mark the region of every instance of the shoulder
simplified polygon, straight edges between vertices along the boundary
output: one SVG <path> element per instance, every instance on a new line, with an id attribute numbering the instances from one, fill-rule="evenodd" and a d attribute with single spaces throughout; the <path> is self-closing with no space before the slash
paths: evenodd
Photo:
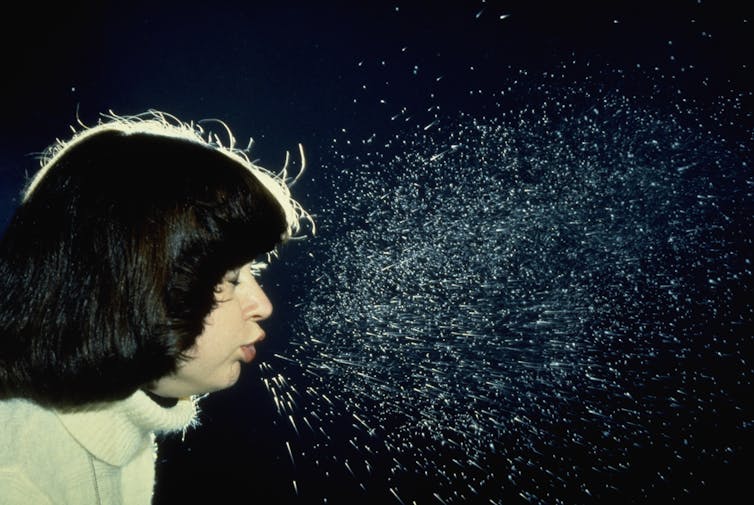
<path id="1" fill-rule="evenodd" d="M 56 413 L 25 400 L 14 399 L 0 401 L 0 468 L 0 489 L 4 490 L 11 485 L 6 483 L 11 480 L 18 489 L 42 489 L 51 492 L 59 482 L 66 480 L 70 482 L 85 483 L 89 478 L 89 456 L 71 436 L 59 420 Z M 34 500 L 24 503 L 38 503 Z M 40 503 L 47 503 L 41 499 Z"/>
<path id="2" fill-rule="evenodd" d="M 27 476 L 24 472 L 17 468 L 0 467 L 0 489 L 2 492 L 0 499 L 0 505 L 26 505 L 30 503 L 41 505 L 53 505 L 51 499 L 34 484 Z"/>
<path id="3" fill-rule="evenodd" d="M 63 435 L 62 428 L 53 413 L 25 400 L 13 399 L 0 401 L 0 459 L 0 487 L 2 494 L 1 505 L 19 505 L 31 503 L 45 505 L 53 503 L 43 489 L 55 472 L 55 465 L 66 463 L 64 457 L 56 458 L 54 454 L 49 454 L 49 445 L 39 440 L 57 435 L 56 439 Z"/>
<path id="4" fill-rule="evenodd" d="M 53 412 L 24 399 L 11 399 L 0 401 L 0 424 L 3 428 L 0 432 L 0 447 L 4 448 L 0 456 L 0 463 L 14 445 L 33 445 L 29 442 L 39 439 L 35 436 L 44 430 L 56 431 L 56 427 L 62 429 Z"/>

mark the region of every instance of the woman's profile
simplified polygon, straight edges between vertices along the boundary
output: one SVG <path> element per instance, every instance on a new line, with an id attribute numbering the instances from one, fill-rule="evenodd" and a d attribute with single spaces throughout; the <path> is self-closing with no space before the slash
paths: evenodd
<path id="1" fill-rule="evenodd" d="M 307 213 L 290 195 L 285 174 L 276 175 L 250 162 L 244 152 L 234 148 L 232 134 L 226 144 L 194 123 L 186 123 L 164 113 L 152 111 L 135 116 L 105 115 L 97 125 L 77 131 L 68 140 L 56 142 L 43 153 L 40 170 L 30 179 L 0 243 L 0 504 L 149 504 L 154 490 L 155 433 L 184 430 L 195 422 L 197 395 L 230 387 L 238 380 L 242 363 L 254 360 L 256 346 L 265 336 L 261 323 L 271 315 L 273 307 L 255 277 L 282 244 L 297 233 Z"/>

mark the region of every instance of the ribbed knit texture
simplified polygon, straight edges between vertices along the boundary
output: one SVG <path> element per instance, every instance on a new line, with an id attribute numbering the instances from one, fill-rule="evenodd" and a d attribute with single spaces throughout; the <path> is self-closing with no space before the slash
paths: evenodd
<path id="1" fill-rule="evenodd" d="M 154 433 L 181 431 L 192 425 L 196 417 L 196 406 L 193 400 L 181 400 L 172 408 L 162 408 L 143 392 L 139 391 L 124 401 L 101 405 L 71 413 L 61 413 L 44 409 L 28 401 L 19 399 L 0 401 L 0 505 L 44 504 L 67 505 L 147 505 L 151 503 L 154 484 L 156 449 Z"/>

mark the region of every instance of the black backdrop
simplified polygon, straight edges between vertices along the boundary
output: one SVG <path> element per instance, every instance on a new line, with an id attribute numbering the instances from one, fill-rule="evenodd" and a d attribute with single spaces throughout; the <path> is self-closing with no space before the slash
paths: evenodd
<path id="1" fill-rule="evenodd" d="M 275 2 L 157 2 L 25 3 L 2 15 L 3 76 L 0 80 L 4 107 L 0 145 L 0 224 L 6 224 L 26 174 L 37 168 L 33 155 L 59 136 L 66 135 L 77 114 L 86 123 L 95 122 L 99 112 L 130 114 L 154 107 L 186 119 L 221 118 L 232 127 L 241 145 L 251 136 L 255 139 L 254 157 L 270 168 L 281 166 L 284 152 L 305 144 L 312 174 L 325 163 L 331 139 L 345 127 L 356 139 L 392 127 L 381 100 L 411 104 L 417 111 L 437 103 L 446 111 L 490 112 L 486 97 L 468 91 L 492 86 L 517 69 L 543 73 L 573 59 L 629 70 L 640 67 L 685 77 L 676 83 L 689 96 L 710 101 L 721 93 L 743 92 L 745 106 L 751 112 L 752 20 L 742 12 L 745 2 L 668 1 L 590 2 L 449 1 L 299 2 L 283 0 Z M 184 438 L 164 440 L 158 471 L 157 504 L 204 502 L 198 497 L 213 496 L 212 503 L 297 502 L 291 484 L 289 457 L 276 431 L 282 422 L 260 384 L 257 370 L 251 368 L 236 387 L 209 397 L 203 402 L 202 425 Z M 289 290 L 284 272 L 271 272 L 270 296 L 280 308 L 275 317 L 285 319 Z M 710 496 L 731 491 L 744 471 L 733 466 L 731 476 L 711 487 Z M 332 501 L 363 499 L 354 484 L 343 481 L 341 489 L 331 490 Z M 751 121 L 729 126 L 733 134 L 750 141 Z M 310 181 L 298 195 L 306 206 L 320 189 Z M 261 357 L 286 343 L 283 337 L 261 352 Z M 270 335 L 281 325 L 272 321 Z"/>

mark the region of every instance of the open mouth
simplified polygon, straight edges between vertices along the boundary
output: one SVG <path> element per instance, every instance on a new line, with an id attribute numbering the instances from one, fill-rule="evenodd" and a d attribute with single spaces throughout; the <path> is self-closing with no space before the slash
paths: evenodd
<path id="1" fill-rule="evenodd" d="M 247 363 L 252 362 L 256 354 L 256 349 L 253 343 L 241 346 L 242 351 L 244 356 L 243 357 L 243 361 Z"/>

